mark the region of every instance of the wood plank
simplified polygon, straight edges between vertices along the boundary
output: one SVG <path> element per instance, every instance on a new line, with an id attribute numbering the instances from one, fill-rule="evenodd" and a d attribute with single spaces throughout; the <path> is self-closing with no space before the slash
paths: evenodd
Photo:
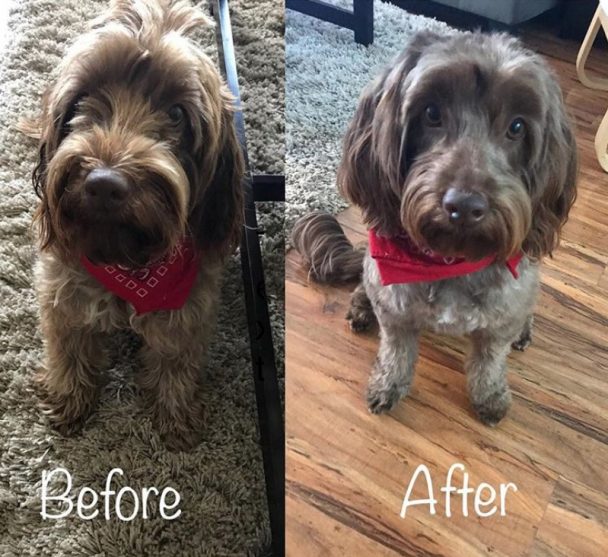
<path id="1" fill-rule="evenodd" d="M 299 493 L 297 486 L 289 485 L 289 489 L 295 495 L 286 501 L 286 510 L 291 522 L 291 526 L 288 530 L 286 540 L 286 555 L 300 555 L 303 548 L 311 555 L 322 557 L 334 555 L 372 555 L 380 557 L 392 557 L 400 555 L 382 543 L 378 543 L 367 536 L 354 530 L 345 528 L 342 521 L 333 518 L 318 508 L 327 498 L 324 494 L 308 493 Z"/>
<path id="2" fill-rule="evenodd" d="M 605 492 L 600 493 L 562 478 L 558 483 L 539 528 L 536 539 L 529 554 L 536 556 L 567 557 L 605 557 L 608 546 L 608 523 L 605 519 L 608 515 L 608 506 Z"/>

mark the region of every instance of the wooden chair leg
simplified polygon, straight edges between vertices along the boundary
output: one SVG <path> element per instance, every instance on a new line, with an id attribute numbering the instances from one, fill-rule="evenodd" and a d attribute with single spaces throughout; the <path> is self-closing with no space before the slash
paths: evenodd
<path id="1" fill-rule="evenodd" d="M 582 84 L 593 89 L 608 90 L 608 79 L 590 78 L 587 74 L 585 68 L 586 63 L 596 37 L 603 23 L 608 26 L 608 17 L 602 13 L 602 7 L 598 6 L 588 30 L 579 50 L 576 63 L 576 68 L 578 77 Z"/>
<path id="2" fill-rule="evenodd" d="M 604 171 L 608 172 L 608 111 L 607 111 L 599 127 L 595 137 L 595 148 L 598 159 L 599 162 Z"/>

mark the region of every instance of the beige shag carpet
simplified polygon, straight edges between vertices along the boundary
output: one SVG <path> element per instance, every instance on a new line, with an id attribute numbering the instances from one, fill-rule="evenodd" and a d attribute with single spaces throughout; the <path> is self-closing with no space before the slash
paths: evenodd
<path id="1" fill-rule="evenodd" d="M 70 41 L 85 29 L 88 20 L 105 9 L 105 0 L 17 0 L 11 10 L 6 45 L 0 57 L 0 553 L 1 557 L 42 556 L 176 556 L 268 555 L 269 531 L 240 269 L 238 255 L 229 263 L 223 291 L 223 306 L 209 365 L 205 400 L 209 415 L 203 443 L 191 453 L 171 454 L 164 449 L 151 425 L 147 411 L 138 406 L 133 377 L 137 370 L 133 341 L 127 336 L 116 338 L 116 357 L 98 409 L 79 436 L 68 440 L 51 431 L 38 411 L 29 381 L 41 358 L 41 343 L 31 269 L 36 255 L 28 228 L 36 201 L 29 179 L 35 159 L 36 145 L 15 131 L 15 125 L 23 115 L 34 115 L 42 93 Z M 281 0 L 234 0 L 230 2 L 250 143 L 250 155 L 257 171 L 283 172 L 283 9 Z M 175 521 L 165 521 L 154 512 L 151 519 L 126 522 L 99 517 L 88 522 L 75 518 L 42 521 L 40 492 L 42 473 L 62 466 L 72 473 L 75 491 L 86 485 L 100 491 L 111 468 L 121 467 L 126 477 L 114 486 L 128 485 L 138 490 L 145 486 L 172 487 L 181 492 L 181 516 Z M 283 361 L 283 207 L 266 204 L 261 209 L 264 230 L 263 245 L 278 360 Z M 207 52 L 215 52 L 213 36 L 208 33 Z"/>

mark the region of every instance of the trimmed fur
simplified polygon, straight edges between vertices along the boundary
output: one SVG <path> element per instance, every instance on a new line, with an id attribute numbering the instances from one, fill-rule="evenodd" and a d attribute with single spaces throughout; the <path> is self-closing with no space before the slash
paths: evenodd
<path id="1" fill-rule="evenodd" d="M 530 343 L 533 307 L 539 283 L 538 262 L 554 250 L 576 194 L 577 161 L 575 140 L 565 110 L 559 85 L 541 58 L 524 48 L 519 41 L 506 35 L 464 34 L 446 37 L 424 32 L 416 35 L 401 55 L 364 90 L 353 119 L 345 135 L 343 156 L 338 175 L 338 187 L 344 196 L 362 209 L 365 222 L 383 235 L 392 236 L 403 230 L 419 245 L 444 255 L 476 260 L 496 253 L 496 263 L 481 271 L 466 276 L 433 282 L 382 286 L 376 265 L 368 253 L 362 258 L 350 244 L 334 218 L 328 215 L 307 215 L 295 227 L 294 244 L 318 281 L 335 282 L 345 267 L 349 279 L 362 272 L 362 281 L 353 294 L 348 318 L 354 331 L 366 330 L 378 322 L 380 329 L 380 349 L 369 381 L 368 404 L 373 413 L 388 411 L 409 391 L 414 372 L 419 332 L 425 329 L 470 337 L 472 347 L 465 365 L 470 397 L 478 417 L 489 426 L 498 423 L 507 412 L 511 398 L 506 379 L 506 358 L 511 348 L 523 349 Z M 449 188 L 478 193 L 489 202 L 486 216 L 472 227 L 453 222 L 441 202 Z M 503 261 L 523 250 L 517 281 L 512 278 Z M 524 133 L 513 135 L 510 125 L 519 117 L 524 123 Z"/>

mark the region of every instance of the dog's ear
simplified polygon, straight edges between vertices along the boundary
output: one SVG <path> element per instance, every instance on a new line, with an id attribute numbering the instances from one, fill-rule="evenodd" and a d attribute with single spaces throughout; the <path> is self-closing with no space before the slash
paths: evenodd
<path id="1" fill-rule="evenodd" d="M 354 116 L 347 129 L 343 143 L 343 153 L 337 177 L 338 187 L 342 195 L 362 209 L 365 222 L 370 226 L 377 228 L 380 233 L 389 235 L 397 232 L 400 227 L 399 211 L 401 191 L 407 170 L 405 158 L 408 114 L 404 109 L 408 75 L 417 64 L 425 51 L 429 46 L 446 38 L 431 32 L 421 32 L 414 36 L 404 51 L 362 93 Z"/>
<path id="2" fill-rule="evenodd" d="M 545 96 L 547 108 L 542 140 L 538 154 L 531 163 L 528 179 L 532 198 L 532 223 L 529 233 L 524 242 L 523 249 L 531 258 L 537 259 L 550 254 L 558 246 L 560 231 L 567 220 L 570 209 L 576 199 L 576 183 L 578 167 L 577 160 L 577 149 L 573 131 L 564 107 L 561 91 L 552 76 L 547 76 L 547 89 Z"/>
<path id="3" fill-rule="evenodd" d="M 49 195 L 47 187 L 47 169 L 50 160 L 63 140 L 69 134 L 69 124 L 75 113 L 78 103 L 84 95 L 78 95 L 63 102 L 50 103 L 48 93 L 43 96 L 43 113 L 40 123 L 40 137 L 37 162 L 32 173 L 32 181 L 35 193 L 41 199 L 34 216 L 34 221 L 38 227 L 42 250 L 54 242 L 56 236 L 52 223 Z"/>
<path id="4" fill-rule="evenodd" d="M 242 181 L 244 173 L 244 163 L 240 145 L 235 132 L 232 109 L 226 107 L 223 112 L 220 130 L 219 153 L 213 174 L 206 184 L 198 184 L 188 224 L 190 230 L 201 249 L 213 251 L 223 257 L 233 252 L 240 239 L 243 217 L 243 196 Z"/>

